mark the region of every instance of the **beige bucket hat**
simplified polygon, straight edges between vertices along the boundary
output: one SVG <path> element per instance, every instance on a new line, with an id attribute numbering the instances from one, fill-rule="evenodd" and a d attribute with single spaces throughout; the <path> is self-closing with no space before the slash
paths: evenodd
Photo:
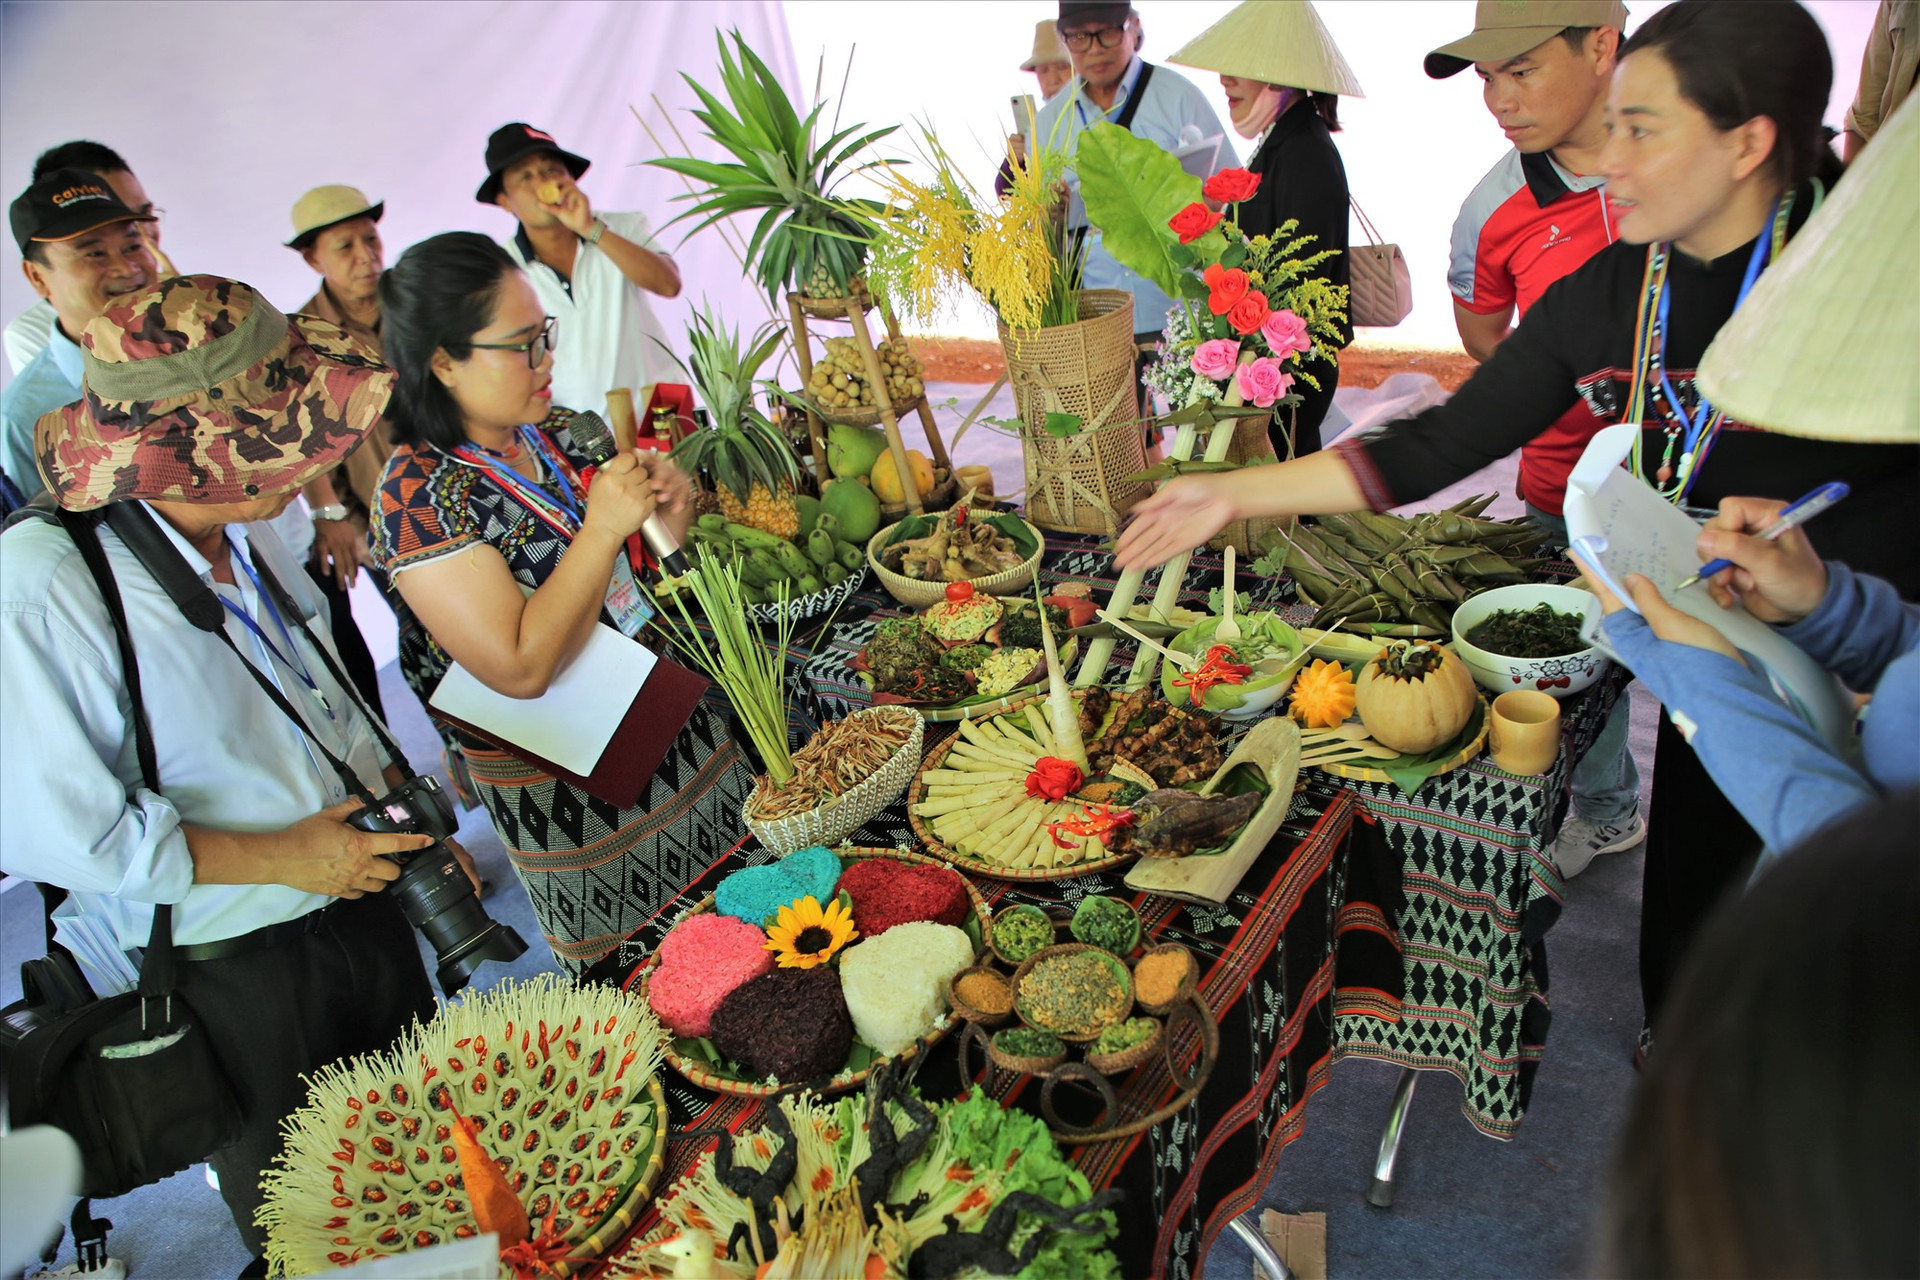
<path id="1" fill-rule="evenodd" d="M 1247 0 L 1166 59 L 1169 63 L 1265 83 L 1357 98 L 1365 96 L 1357 79 L 1309 0 Z"/>
<path id="2" fill-rule="evenodd" d="M 294 235 L 285 245 L 297 250 L 306 248 L 320 232 L 339 223 L 364 216 L 378 223 L 384 212 L 384 201 L 371 201 L 359 190 L 350 186 L 334 184 L 317 187 L 307 192 L 296 201 L 291 212 Z"/>
<path id="3" fill-rule="evenodd" d="M 1468 36 L 1428 53 L 1423 63 L 1427 76 L 1438 79 L 1448 78 L 1477 62 L 1500 62 L 1515 57 L 1547 41 L 1565 29 L 1610 27 L 1623 33 L 1630 14 L 1621 0 L 1478 0 L 1474 29 Z"/>
<path id="4" fill-rule="evenodd" d="M 1920 100 L 1909 97 L 1757 283 L 1745 302 L 1714 339 L 1698 368 L 1698 382 L 1713 403 L 1741 421 L 1788 435 L 1853 443 L 1920 442 L 1920 236 L 1920 201 L 1914 197 L 1914 176 L 1920 169 Z"/>
<path id="5" fill-rule="evenodd" d="M 1027 60 L 1020 64 L 1018 70 L 1032 72 L 1040 66 L 1056 63 L 1071 63 L 1070 54 L 1058 36 L 1056 20 L 1048 19 L 1036 22 L 1033 50 Z"/>

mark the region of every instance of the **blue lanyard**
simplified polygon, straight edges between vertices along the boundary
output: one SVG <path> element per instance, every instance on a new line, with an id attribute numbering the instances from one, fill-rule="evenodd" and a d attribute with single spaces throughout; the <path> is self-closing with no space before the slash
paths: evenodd
<path id="1" fill-rule="evenodd" d="M 1662 392 L 1670 407 L 1684 425 L 1683 456 L 1693 455 L 1712 415 L 1712 406 L 1704 394 L 1698 397 L 1695 414 L 1688 415 L 1672 383 L 1663 358 L 1658 369 Z M 1778 233 L 1780 203 L 1777 199 L 1772 219 L 1775 236 L 1763 232 L 1756 240 L 1734 307 L 1736 313 L 1770 259 L 1773 245 Z M 1658 350 L 1664 355 L 1664 338 L 1667 332 L 1671 289 L 1661 288 L 1657 305 Z"/>
<path id="2" fill-rule="evenodd" d="M 455 455 L 484 473 L 511 496 L 558 531 L 569 538 L 579 531 L 584 519 L 583 508 L 575 493 L 576 474 L 539 433 L 530 426 L 522 425 L 518 432 L 530 452 L 541 461 L 554 483 L 551 489 L 530 482 L 482 451 L 466 445 L 455 447 Z"/>
<path id="3" fill-rule="evenodd" d="M 228 544 L 233 560 L 239 564 L 254 586 L 261 607 L 274 622 L 287 647 L 285 654 L 273 642 L 256 620 L 237 604 L 223 595 L 219 596 L 223 606 L 249 629 L 283 666 L 297 674 L 330 720 L 335 717 L 329 701 L 309 672 L 305 664 L 297 659 L 297 648 L 288 628 L 247 557 L 240 555 L 229 539 Z"/>

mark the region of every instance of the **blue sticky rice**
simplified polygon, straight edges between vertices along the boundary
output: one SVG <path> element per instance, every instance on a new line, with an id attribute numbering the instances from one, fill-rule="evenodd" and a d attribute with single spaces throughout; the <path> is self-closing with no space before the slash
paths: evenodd
<path id="1" fill-rule="evenodd" d="M 716 889 L 716 911 L 756 925 L 764 925 L 774 918 L 779 909 L 810 895 L 823 905 L 832 897 L 842 871 L 841 859 L 823 846 L 813 846 L 764 865 L 742 869 L 726 877 Z"/>

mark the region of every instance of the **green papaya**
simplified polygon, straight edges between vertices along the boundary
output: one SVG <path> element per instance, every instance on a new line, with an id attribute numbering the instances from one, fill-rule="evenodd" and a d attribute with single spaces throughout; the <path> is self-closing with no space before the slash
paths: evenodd
<path id="1" fill-rule="evenodd" d="M 848 571 L 856 570 L 863 562 L 864 556 L 860 548 L 849 542 L 840 542 L 835 545 L 835 562 Z"/>
<path id="2" fill-rule="evenodd" d="M 788 577 L 799 577 L 810 572 L 813 566 L 801 549 L 790 542 L 780 541 L 771 551 Z"/>
<path id="3" fill-rule="evenodd" d="M 838 479 L 830 482 L 822 489 L 822 511 L 833 515 L 839 526 L 837 536 L 863 547 L 881 527 L 881 512 L 879 500 L 868 487 L 855 480 Z"/>
<path id="4" fill-rule="evenodd" d="M 835 543 L 827 531 L 817 528 L 807 536 L 805 552 L 808 558 L 816 566 L 822 567 L 835 562 Z"/>

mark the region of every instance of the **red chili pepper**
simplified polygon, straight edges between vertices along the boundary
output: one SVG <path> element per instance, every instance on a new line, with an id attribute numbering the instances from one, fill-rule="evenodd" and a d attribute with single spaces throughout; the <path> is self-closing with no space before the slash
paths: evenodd
<path id="1" fill-rule="evenodd" d="M 1172 684 L 1176 687 L 1189 689 L 1193 706 L 1201 707 L 1208 692 L 1218 684 L 1243 684 L 1252 673 L 1252 666 L 1231 661 L 1235 654 L 1230 646 L 1218 643 L 1208 649 L 1199 666 L 1174 678 Z"/>
<path id="2" fill-rule="evenodd" d="M 1109 805 L 1095 805 L 1083 806 L 1082 817 L 1046 824 L 1049 835 L 1058 848 L 1074 848 L 1076 843 L 1061 839 L 1061 830 L 1080 836 L 1098 836 L 1103 846 L 1110 844 L 1113 833 L 1135 821 L 1135 816 L 1131 810 L 1125 809 L 1116 810 Z"/>

